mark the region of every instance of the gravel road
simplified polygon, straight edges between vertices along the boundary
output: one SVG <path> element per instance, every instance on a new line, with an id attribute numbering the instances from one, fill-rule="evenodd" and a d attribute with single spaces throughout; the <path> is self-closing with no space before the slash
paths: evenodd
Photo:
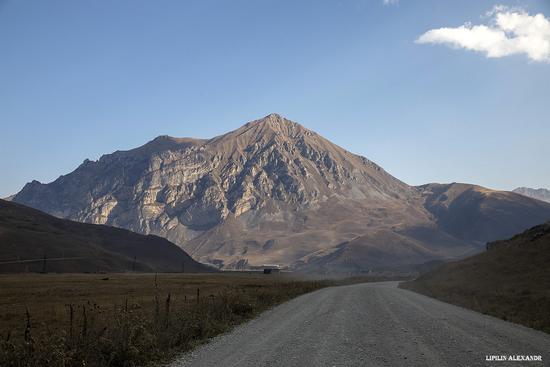
<path id="1" fill-rule="evenodd" d="M 212 366 L 228 367 L 269 366 L 468 366 L 550 366 L 550 335 L 445 303 L 405 290 L 397 288 L 397 282 L 385 282 L 328 288 L 304 295 L 264 313 L 259 317 L 185 355 L 173 363 L 172 367 L 191 366 L 195 367 Z M 541 355 L 544 362 L 486 362 L 486 355 Z"/>

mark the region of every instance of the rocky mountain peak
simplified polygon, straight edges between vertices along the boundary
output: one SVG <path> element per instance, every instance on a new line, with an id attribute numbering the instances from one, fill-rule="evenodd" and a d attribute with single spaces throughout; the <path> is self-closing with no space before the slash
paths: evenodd
<path id="1" fill-rule="evenodd" d="M 252 121 L 235 130 L 209 140 L 160 136 L 140 147 L 105 155 L 95 162 L 86 162 L 72 172 L 49 184 L 28 185 L 16 196 L 15 201 L 29 205 L 59 217 L 85 222 L 118 226 L 141 233 L 161 235 L 183 247 L 200 238 L 219 238 L 213 233 L 222 233 L 220 241 L 229 244 L 223 251 L 232 252 L 231 238 L 241 232 L 254 236 L 262 236 L 263 229 L 280 231 L 282 235 L 297 233 L 332 221 L 335 207 L 346 207 L 341 212 L 367 216 L 371 226 L 387 217 L 384 207 L 408 207 L 418 200 L 418 193 L 365 158 L 353 154 L 297 123 L 276 114 L 270 114 L 260 119 Z M 362 232 L 363 225 L 347 224 L 346 216 L 339 218 L 346 233 Z M 198 242 L 193 242 L 199 247 L 185 247 L 200 258 L 203 250 Z M 398 223 L 403 215 L 399 212 L 392 215 L 392 223 Z M 424 216 L 412 207 L 410 215 L 415 218 Z M 230 258 L 245 258 L 235 252 Z"/>
<path id="2" fill-rule="evenodd" d="M 63 218 L 125 228 L 139 233 L 160 235 L 181 246 L 196 259 L 230 268 L 269 263 L 300 266 L 332 266 L 354 270 L 401 263 L 418 263 L 432 259 L 459 256 L 476 249 L 479 243 L 502 236 L 503 229 L 517 231 L 550 218 L 550 205 L 514 194 L 497 192 L 466 184 L 432 185 L 414 188 L 397 179 L 366 158 L 351 153 L 301 125 L 276 114 L 270 114 L 225 134 L 208 140 L 160 136 L 138 148 L 104 155 L 97 161 L 86 161 L 74 171 L 48 184 L 28 183 L 13 200 Z M 495 221 L 495 213 L 504 213 Z"/>
<path id="3" fill-rule="evenodd" d="M 261 124 L 266 125 L 273 129 L 277 130 L 281 132 L 285 132 L 289 130 L 307 130 L 303 126 L 276 113 L 271 113 L 263 118 L 255 121 L 251 122 L 251 124 Z"/>
<path id="4" fill-rule="evenodd" d="M 246 213 L 282 203 L 303 207 L 320 204 L 335 195 L 348 196 L 351 191 L 354 197 L 380 196 L 393 198 L 409 194 L 412 190 L 406 185 L 388 174 L 367 159 L 350 153 L 302 126 L 277 114 L 271 114 L 260 119 L 252 121 L 233 131 L 209 140 L 160 136 L 138 148 L 106 155 L 97 162 L 85 163 L 72 173 L 38 189 L 28 185 L 17 196 L 19 200 L 58 216 L 95 223 L 116 224 L 145 233 L 153 232 L 149 218 L 180 216 L 177 222 L 194 231 L 210 228 L 231 215 L 239 216 Z M 122 211 L 146 206 L 146 210 L 134 211 L 131 225 L 120 223 Z"/>
<path id="5" fill-rule="evenodd" d="M 286 140 L 295 140 L 305 136 L 315 136 L 316 134 L 312 131 L 307 129 L 301 125 L 278 114 L 272 113 L 260 119 L 252 121 L 246 124 L 232 133 L 228 134 L 231 138 L 238 136 L 248 138 L 252 141 L 259 142 L 275 139 L 276 137 L 279 142 Z"/>
<path id="6" fill-rule="evenodd" d="M 262 118 L 248 123 L 252 125 L 258 124 L 262 125 L 263 124 L 275 129 L 285 129 L 292 128 L 298 126 L 302 126 L 297 123 L 290 120 L 276 113 L 272 113 Z"/>

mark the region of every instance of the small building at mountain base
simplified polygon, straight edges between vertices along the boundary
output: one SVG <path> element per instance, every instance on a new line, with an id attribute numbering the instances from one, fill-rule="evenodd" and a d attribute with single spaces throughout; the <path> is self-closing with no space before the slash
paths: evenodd
<path id="1" fill-rule="evenodd" d="M 268 275 L 275 274 L 279 274 L 281 271 L 281 269 L 279 265 L 263 265 L 263 274 Z"/>

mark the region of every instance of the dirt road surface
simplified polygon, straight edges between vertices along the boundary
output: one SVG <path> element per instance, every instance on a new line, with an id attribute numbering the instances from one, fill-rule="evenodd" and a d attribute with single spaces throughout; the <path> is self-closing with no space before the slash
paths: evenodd
<path id="1" fill-rule="evenodd" d="M 304 295 L 264 313 L 259 317 L 247 323 L 176 360 L 170 367 L 211 367 L 294 366 L 440 366 L 550 366 L 550 335 L 445 303 L 397 287 L 397 282 L 384 282 L 328 288 Z M 542 356 L 543 362 L 518 362 L 486 361 L 486 356 L 498 356 L 503 355 Z"/>

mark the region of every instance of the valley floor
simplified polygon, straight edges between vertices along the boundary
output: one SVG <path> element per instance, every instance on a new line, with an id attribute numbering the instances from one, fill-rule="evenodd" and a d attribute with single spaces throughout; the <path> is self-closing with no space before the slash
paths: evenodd
<path id="1" fill-rule="evenodd" d="M 217 338 L 174 362 L 170 367 L 249 366 L 447 366 L 541 366 L 550 362 L 550 335 L 452 305 L 397 287 L 397 282 L 384 282 L 327 288 L 301 296 L 262 314 L 259 318 L 238 327 L 232 332 Z M 506 355 L 541 356 L 544 362 L 486 362 L 486 356 L 497 356 Z"/>

